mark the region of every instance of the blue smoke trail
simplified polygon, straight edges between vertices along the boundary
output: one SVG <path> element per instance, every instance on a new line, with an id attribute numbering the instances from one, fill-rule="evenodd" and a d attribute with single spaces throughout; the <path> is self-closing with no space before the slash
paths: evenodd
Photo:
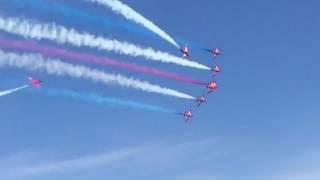
<path id="1" fill-rule="evenodd" d="M 166 113 L 174 113 L 176 112 L 169 109 L 168 109 L 152 105 L 132 101 L 122 100 L 110 97 L 103 97 L 96 94 L 90 93 L 91 94 L 83 93 L 79 93 L 72 90 L 66 90 L 68 89 L 63 90 L 49 89 L 45 89 L 47 90 L 43 91 L 46 95 L 54 97 L 62 97 L 71 98 L 77 100 L 94 103 L 101 104 L 105 104 L 111 106 L 121 106 L 128 107 L 136 109 L 141 109 L 150 111 L 154 111 Z"/>
<path id="2" fill-rule="evenodd" d="M 42 0 L 13 0 L 12 2 L 16 4 L 18 7 L 23 8 L 32 8 L 43 13 L 53 13 L 58 15 L 62 14 L 64 16 L 73 20 L 77 19 L 83 21 L 88 21 L 94 24 L 99 27 L 103 26 L 103 27 L 108 29 L 113 28 L 125 29 L 129 31 L 143 35 L 145 35 L 156 36 L 150 32 L 143 29 L 136 25 L 129 22 L 120 21 L 118 20 L 116 21 L 106 16 L 104 16 L 92 15 L 95 13 L 91 12 L 87 12 L 75 9 L 54 1 L 46 2 Z M 83 23 L 87 25 L 89 23 Z"/>
<path id="3" fill-rule="evenodd" d="M 12 2 L 17 6 L 21 8 L 27 8 L 27 9 L 31 8 L 36 10 L 42 13 L 53 13 L 57 15 L 62 15 L 72 20 L 80 19 L 78 20 L 83 21 L 91 22 L 95 26 L 101 27 L 108 29 L 115 29 L 124 30 L 135 33 L 140 35 L 147 36 L 154 40 L 161 40 L 157 35 L 152 32 L 134 24 L 133 23 L 120 20 L 115 20 L 111 17 L 95 15 L 95 12 L 79 10 L 54 1 L 47 2 L 43 0 L 13 0 Z M 178 44 L 182 46 L 187 45 L 193 49 L 201 49 L 201 50 L 205 49 L 204 46 L 197 43 L 188 41 L 181 38 L 177 39 Z M 84 22 L 83 24 L 87 25 L 88 23 Z"/>

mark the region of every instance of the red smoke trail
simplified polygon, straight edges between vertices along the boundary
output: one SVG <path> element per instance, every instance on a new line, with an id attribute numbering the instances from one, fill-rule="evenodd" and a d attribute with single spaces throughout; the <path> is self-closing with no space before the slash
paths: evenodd
<path id="1" fill-rule="evenodd" d="M 84 53 L 80 53 L 59 48 L 51 46 L 43 46 L 31 41 L 23 41 L 0 39 L 0 48 L 15 49 L 41 53 L 47 56 L 56 57 L 62 57 L 66 59 L 82 61 L 83 62 L 93 63 L 103 65 L 115 66 L 115 67 L 127 69 L 133 71 L 150 74 L 161 77 L 192 84 L 201 85 L 205 85 L 208 83 L 192 79 L 176 74 L 164 71 L 154 68 L 146 67 L 137 65 L 132 63 L 128 63 L 103 57 L 99 57 L 94 55 Z"/>

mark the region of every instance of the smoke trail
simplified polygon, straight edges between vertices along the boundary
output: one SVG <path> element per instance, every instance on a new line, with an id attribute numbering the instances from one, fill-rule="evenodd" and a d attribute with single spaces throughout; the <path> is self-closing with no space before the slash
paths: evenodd
<path id="1" fill-rule="evenodd" d="M 36 70 L 44 71 L 50 74 L 61 76 L 69 76 L 75 78 L 82 78 L 109 85 L 110 84 L 116 84 L 120 86 L 141 90 L 145 92 L 149 92 L 181 98 L 188 99 L 194 99 L 194 97 L 177 91 L 172 89 L 162 87 L 158 85 L 153 85 L 148 82 L 139 80 L 132 78 L 128 78 L 119 74 L 117 75 L 105 73 L 105 72 L 78 65 L 74 65 L 62 62 L 58 60 L 54 60 L 50 59 L 45 60 L 41 55 L 33 54 L 28 54 L 18 55 L 14 53 L 6 53 L 0 50 L 0 66 L 9 66 L 31 70 L 35 71 Z"/>
<path id="2" fill-rule="evenodd" d="M 142 48 L 136 45 L 125 42 L 121 42 L 117 40 L 112 40 L 101 37 L 95 37 L 94 35 L 86 33 L 80 33 L 73 29 L 69 30 L 64 27 L 53 24 L 45 24 L 33 23 L 26 20 L 22 20 L 14 18 L 0 18 L 0 30 L 15 34 L 20 35 L 26 38 L 34 38 L 39 40 L 44 39 L 51 40 L 61 44 L 68 43 L 78 47 L 85 46 L 104 50 L 108 51 L 112 51 L 117 53 L 136 57 L 139 56 L 143 57 L 149 60 L 158 61 L 166 63 L 172 63 L 184 66 L 207 70 L 210 70 L 210 68 L 204 65 L 198 63 L 174 56 L 165 52 L 157 51 L 150 48 Z"/>
<path id="3" fill-rule="evenodd" d="M 32 0 L 14 0 L 12 1 L 18 7 L 26 8 L 29 10 L 30 8 L 34 9 L 43 13 L 47 13 L 57 15 L 63 15 L 63 16 L 72 20 L 79 19 L 81 23 L 87 25 L 89 21 L 91 25 L 92 24 L 93 24 L 99 27 L 102 27 L 108 29 L 113 29 L 122 30 L 124 29 L 130 32 L 143 35 L 152 35 L 152 34 L 132 24 L 125 22 L 120 21 L 116 21 L 111 18 L 94 15 L 85 11 L 69 7 L 64 4 L 54 1 Z"/>
<path id="4" fill-rule="evenodd" d="M 89 1 L 100 4 L 110 7 L 113 11 L 125 17 L 125 18 L 134 22 L 142 25 L 151 31 L 155 33 L 167 41 L 175 46 L 175 47 L 180 48 L 179 46 L 172 37 L 171 37 L 165 32 L 157 26 L 152 22 L 144 17 L 133 9 L 127 5 L 123 3 L 118 0 L 87 0 Z"/>
<path id="5" fill-rule="evenodd" d="M 149 36 L 154 39 L 154 34 L 144 30 L 133 24 L 127 22 L 123 22 L 118 20 L 115 20 L 107 16 L 101 17 L 103 16 L 94 15 L 93 16 L 94 12 L 88 12 L 69 7 L 64 4 L 59 3 L 54 1 L 32 0 L 14 0 L 12 1 L 18 7 L 26 8 L 28 9 L 32 8 L 36 10 L 44 13 L 48 13 L 56 15 L 62 15 L 73 20 L 74 19 L 78 19 L 85 20 L 82 24 L 88 25 L 87 21 L 99 27 L 103 26 L 104 28 L 111 29 L 121 30 L 122 29 L 126 29 L 126 30 L 140 35 Z M 172 39 L 171 41 L 167 40 L 171 43 L 172 41 L 176 47 L 180 47 L 176 44 L 188 44 L 189 47 L 193 47 L 193 49 L 201 49 L 205 47 L 197 43 L 187 41 L 183 39 L 175 38 L 175 40 L 168 35 L 167 39 Z M 163 31 L 158 27 L 155 25 L 150 25 L 151 22 L 146 19 L 146 20 L 150 22 L 148 26 L 156 26 L 152 29 L 158 28 L 158 32 Z M 85 0 L 95 2 L 102 1 L 104 0 Z M 155 33 L 155 30 L 148 29 Z M 165 34 L 165 32 L 160 33 L 155 34 Z M 122 5 L 128 6 L 122 3 Z M 139 15 L 143 18 L 145 17 Z M 130 9 L 135 11 L 132 8 Z M 142 23 L 137 23 L 140 24 Z"/>
<path id="6" fill-rule="evenodd" d="M 16 88 L 4 91 L 0 91 L 0 97 L 3 96 L 8 95 L 15 92 L 19 91 L 28 87 L 28 85 L 26 85 Z"/>
<path id="7" fill-rule="evenodd" d="M 164 71 L 154 68 L 145 67 L 134 64 L 127 63 L 106 58 L 103 58 L 88 54 L 75 52 L 53 47 L 40 45 L 29 41 L 11 41 L 3 39 L 2 40 L 0 35 L 0 48 L 12 49 L 29 50 L 27 51 L 37 52 L 47 56 L 61 57 L 73 60 L 77 60 L 86 62 L 99 64 L 113 66 L 139 72 L 151 74 L 157 76 L 175 80 L 178 81 L 195 84 L 200 85 L 204 85 L 207 83 L 200 81 L 191 79 L 175 74 Z"/>
<path id="8" fill-rule="evenodd" d="M 64 89 L 66 90 L 51 89 L 47 89 L 45 92 L 47 95 L 55 97 L 62 97 L 71 98 L 77 100 L 94 103 L 99 104 L 105 104 L 111 106 L 120 106 L 132 108 L 136 109 L 140 109 L 144 110 L 161 112 L 166 113 L 175 113 L 175 112 L 169 109 L 164 108 L 148 104 L 137 102 L 132 101 L 122 100 L 116 98 L 108 97 L 104 97 L 93 93 L 87 94 L 89 93 L 80 93 L 72 90 Z"/>

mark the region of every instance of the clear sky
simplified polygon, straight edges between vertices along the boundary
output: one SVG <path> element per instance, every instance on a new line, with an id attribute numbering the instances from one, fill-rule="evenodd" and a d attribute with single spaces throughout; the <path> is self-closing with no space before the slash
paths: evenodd
<path id="1" fill-rule="evenodd" d="M 114 179 L 121 180 L 137 179 L 148 180 L 278 180 L 315 180 L 320 178 L 320 130 L 320 104 L 319 55 L 320 39 L 319 10 L 320 2 L 315 0 L 304 1 L 290 0 L 275 1 L 201 0 L 194 1 L 172 0 L 152 1 L 148 0 L 122 1 L 127 4 L 161 27 L 176 39 L 184 39 L 191 47 L 192 59 L 210 66 L 216 61 L 221 65 L 223 71 L 217 78 L 219 89 L 211 95 L 207 103 L 196 110 L 193 122 L 185 123 L 179 115 L 121 107 L 113 107 L 58 97 L 49 97 L 37 92 L 42 90 L 30 89 L 6 96 L 0 97 L 0 179 L 9 180 L 67 180 L 71 179 L 84 180 Z M 128 24 L 137 28 L 138 34 L 129 32 L 116 26 L 109 28 L 87 21 L 82 18 L 69 18 L 60 13 L 24 7 L 19 10 L 14 1 L 0 0 L 0 16 L 5 17 L 23 17 L 41 22 L 54 22 L 75 29 L 155 48 L 179 55 L 178 50 L 168 43 L 153 36 L 144 36 L 149 33 L 141 27 L 133 24 L 104 7 L 95 6 L 89 3 L 67 0 L 56 1 L 78 10 L 104 18 L 114 20 L 114 25 Z M 194 102 L 115 86 L 104 86 L 98 83 L 66 77 L 49 76 L 45 73 L 25 71 L 13 68 L 0 68 L 0 90 L 22 86 L 29 74 L 44 80 L 43 88 L 70 89 L 82 92 L 91 92 L 105 96 L 151 104 L 178 111 L 194 106 Z M 125 61 L 158 68 L 206 81 L 210 80 L 210 72 L 167 64 L 146 61 L 142 59 L 84 48 L 60 45 L 60 47 L 118 59 Z M 205 90 L 200 87 L 119 69 L 85 64 L 90 67 L 123 74 L 182 91 L 195 96 L 201 95 Z M 198 47 L 222 47 L 223 56 L 215 60 Z M 22 38 L 1 32 L 1 36 L 14 39 Z M 48 41 L 41 41 L 42 44 L 58 45 Z M 43 4 L 54 1 L 42 0 Z"/>

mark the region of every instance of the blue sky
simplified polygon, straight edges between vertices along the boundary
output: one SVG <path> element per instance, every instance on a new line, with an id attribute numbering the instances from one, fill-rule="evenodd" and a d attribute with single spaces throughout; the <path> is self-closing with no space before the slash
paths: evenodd
<path id="1" fill-rule="evenodd" d="M 133 1 L 123 1 L 154 22 L 175 38 L 187 40 L 191 45 L 198 44 L 207 47 L 220 46 L 224 52 L 223 56 L 216 60 L 224 70 L 217 78 L 220 89 L 209 98 L 208 103 L 198 109 L 192 122 L 187 124 L 178 116 L 170 114 L 100 105 L 63 98 L 43 96 L 31 89 L 0 98 L 0 176 L 7 180 L 68 179 L 110 179 L 199 180 L 229 180 L 233 179 L 244 180 L 298 180 L 307 179 L 311 180 L 320 178 L 319 109 L 320 91 L 318 49 L 320 44 L 319 25 L 317 21 L 320 15 L 318 8 L 320 3 L 314 0 L 304 1 L 248 1 L 242 2 L 234 0 L 219 1 L 203 0 L 188 2 L 180 0 L 171 1 L 167 0 L 157 1 L 139 0 Z M 178 111 L 182 111 L 187 107 L 193 106 L 193 102 L 114 86 L 107 87 L 89 81 L 50 76 L 44 73 L 32 72 L 11 68 L 1 68 L 0 89 L 7 89 L 23 85 L 28 74 L 39 77 L 45 81 L 44 88 L 66 88 L 84 92 L 93 92 L 102 95 L 157 105 Z M 156 38 L 132 33 L 120 28 L 107 28 L 78 19 L 70 19 L 58 14 L 51 14 L 33 9 L 24 8 L 18 11 L 12 2 L 0 1 L 0 15 L 4 17 L 23 17 L 44 22 L 54 22 L 75 29 L 148 46 L 175 54 L 180 54 L 172 45 Z M 135 58 L 84 48 L 76 48 L 69 46 L 59 46 L 66 48 L 114 58 L 167 70 L 202 80 L 210 80 L 210 73 L 199 70 L 145 61 L 141 58 Z M 102 67 L 107 71 L 116 72 L 180 90 L 196 96 L 205 91 L 195 86 L 116 69 Z M 82 2 L 58 0 L 68 6 L 86 12 L 93 12 L 101 17 L 110 18 L 120 23 L 130 23 L 106 8 Z M 191 51 L 194 60 L 210 66 L 214 62 L 209 55 L 194 47 Z M 22 38 L 0 32 L 5 36 L 16 39 Z M 42 44 L 55 44 L 43 40 Z M 141 32 L 146 31 L 141 27 Z"/>

